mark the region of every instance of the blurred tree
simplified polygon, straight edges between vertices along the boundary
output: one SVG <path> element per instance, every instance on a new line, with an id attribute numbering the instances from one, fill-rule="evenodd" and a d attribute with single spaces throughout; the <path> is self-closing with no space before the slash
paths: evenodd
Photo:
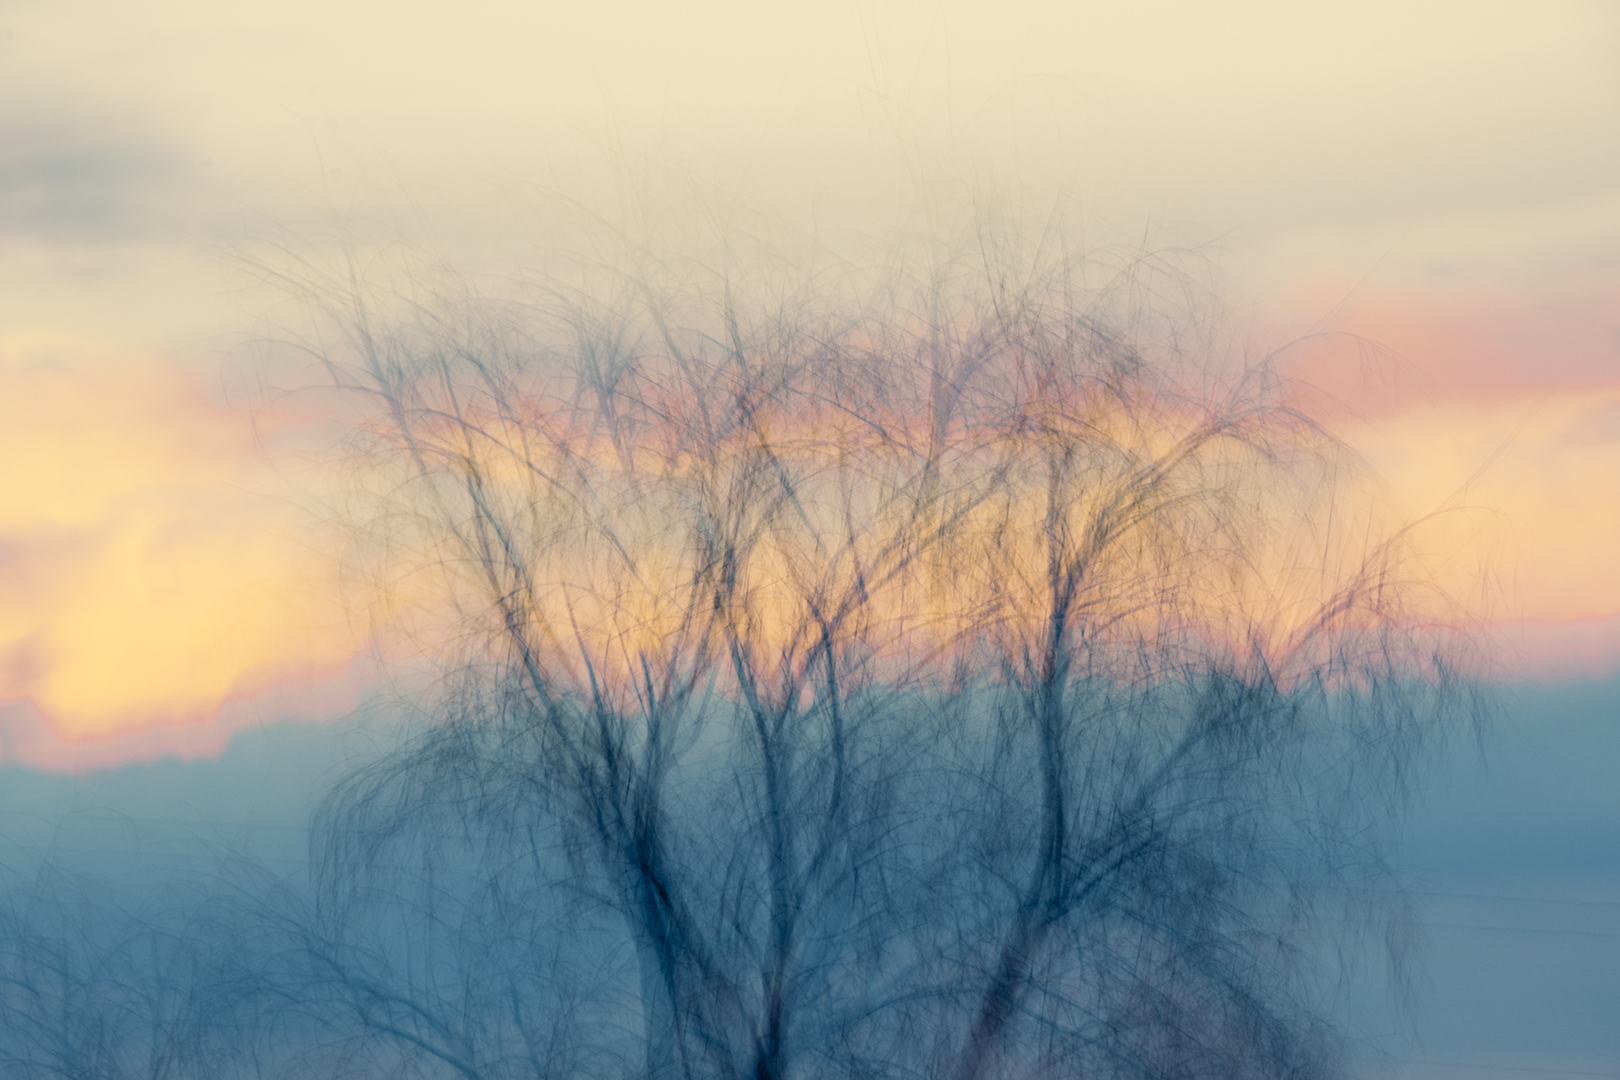
<path id="1" fill-rule="evenodd" d="M 386 319 L 359 286 L 319 295 L 343 333 L 316 349 L 337 387 L 367 403 L 349 457 L 363 480 L 356 553 L 440 669 L 421 731 L 338 786 L 316 823 L 318 902 L 302 929 L 309 992 L 372 1032 L 465 1077 L 631 1075 L 648 1077 L 1317 1076 L 1343 1063 L 1321 993 L 1338 972 L 1334 949 L 1383 883 L 1378 826 L 1426 738 L 1470 708 L 1445 659 L 1442 607 L 1402 529 L 1381 528 L 1344 448 L 1283 402 L 1286 388 L 1265 364 L 1227 363 L 1199 312 L 1163 311 L 1166 281 L 1145 258 L 1096 288 L 1060 246 L 979 243 L 971 259 L 939 261 L 922 281 L 899 273 L 788 289 L 754 274 L 625 275 L 519 307 L 437 297 Z"/>

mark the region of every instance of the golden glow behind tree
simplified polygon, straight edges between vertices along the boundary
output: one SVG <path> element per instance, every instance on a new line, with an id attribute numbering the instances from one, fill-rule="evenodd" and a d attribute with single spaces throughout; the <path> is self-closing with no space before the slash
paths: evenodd
<path id="1" fill-rule="evenodd" d="M 377 471 L 359 505 L 375 547 L 355 549 L 398 604 L 454 607 L 458 636 L 490 615 L 496 648 L 545 664 L 552 688 L 639 693 L 649 665 L 709 664 L 739 649 L 754 657 L 811 657 L 822 634 L 851 637 L 893 674 L 948 671 L 963 650 L 1023 655 L 1056 624 L 1097 674 L 1147 676 L 1175 658 L 1221 653 L 1225 664 L 1263 662 L 1277 677 L 1354 676 L 1361 665 L 1413 661 L 1383 653 L 1383 635 L 1406 635 L 1459 617 L 1422 576 L 1421 558 L 1385 523 L 1351 456 L 1306 417 L 1279 404 L 1281 384 L 1264 364 L 1218 367 L 1122 329 L 1105 296 L 1079 292 L 1069 265 L 1027 267 L 1017 291 L 971 278 L 930 286 L 852 315 L 779 308 L 745 315 L 726 298 L 634 296 L 621 310 L 530 309 L 523 325 L 471 300 L 356 339 L 354 356 L 322 352 L 338 384 L 383 405 L 355 445 Z M 357 328 L 374 319 L 354 295 Z"/>
<path id="2" fill-rule="evenodd" d="M 318 824 L 325 903 L 306 946 L 336 1009 L 382 1040 L 417 1049 L 464 1076 L 559 1074 L 674 1076 L 1317 1075 L 1337 1059 L 1314 998 L 1324 939 L 1380 876 L 1375 824 L 1424 737 L 1460 700 L 1443 655 L 1444 615 L 1401 531 L 1385 529 L 1333 439 L 1285 407 L 1265 364 L 1222 364 L 1209 330 L 1162 308 L 1148 259 L 1100 289 L 1083 286 L 1084 266 L 1049 245 L 936 262 L 921 279 L 875 273 L 866 289 L 766 288 L 692 270 L 679 289 L 621 276 L 611 298 L 550 287 L 541 303 L 417 302 L 386 325 L 358 286 L 331 308 L 345 336 L 318 350 L 336 384 L 369 404 L 354 444 L 360 485 L 357 561 L 445 672 L 428 701 L 435 724 L 337 790 Z M 507 965 L 462 978 L 455 994 L 419 974 L 467 962 L 472 941 Z M 366 943 L 380 925 L 399 928 L 388 948 Z"/>

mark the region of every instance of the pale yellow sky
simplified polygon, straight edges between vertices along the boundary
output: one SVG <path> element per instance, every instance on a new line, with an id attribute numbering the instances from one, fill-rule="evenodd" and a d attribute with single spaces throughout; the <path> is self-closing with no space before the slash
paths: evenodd
<path id="1" fill-rule="evenodd" d="M 296 230 L 320 204 L 377 209 L 415 200 L 469 252 L 511 243 L 510 214 L 525 212 L 534 184 L 596 197 L 614 169 L 633 171 L 644 162 L 754 197 L 791 217 L 873 207 L 890 214 L 922 184 L 966 173 L 1030 190 L 1062 190 L 1091 209 L 1100 227 L 1135 236 L 1150 224 L 1187 240 L 1218 240 L 1249 290 L 1267 291 L 1327 269 L 1350 276 L 1531 278 L 1615 261 L 1620 238 L 1620 9 L 1613 3 L 1136 4 L 927 2 L 700 3 L 259 4 L 152 0 L 139 4 L 14 0 L 0 8 L 0 273 L 9 324 L 40 311 L 183 338 L 199 286 L 223 287 L 197 242 L 227 242 L 268 216 Z"/>
<path id="2" fill-rule="evenodd" d="M 563 198 L 624 223 L 695 191 L 831 235 L 930 227 L 929 200 L 977 188 L 1039 206 L 1063 195 L 1097 242 L 1193 244 L 1217 268 L 1235 317 L 1266 341 L 1326 328 L 1376 336 L 1400 377 L 1358 399 L 1343 429 L 1417 512 L 1467 489 L 1502 525 L 1471 545 L 1490 556 L 1500 587 L 1491 617 L 1506 625 L 1607 627 L 1585 670 L 1620 667 L 1620 574 L 1608 553 L 1620 516 L 1620 78 L 1620 5 L 1611 2 L 1283 4 L 1005 2 L 361 4 L 0 0 L 0 392 L 17 420 L 0 433 L 8 479 L 0 522 L 0 708 L 87 738 L 166 718 L 195 721 L 293 671 L 328 680 L 358 646 L 330 609 L 313 615 L 287 599 L 310 594 L 298 521 L 248 436 L 230 347 L 258 330 L 276 298 L 233 268 L 230 256 L 255 238 L 286 238 L 316 253 L 341 237 L 414 241 L 471 271 L 500 270 L 564 237 Z M 1355 399 L 1338 353 L 1322 382 Z M 84 672 L 120 671 L 118 687 Z"/>

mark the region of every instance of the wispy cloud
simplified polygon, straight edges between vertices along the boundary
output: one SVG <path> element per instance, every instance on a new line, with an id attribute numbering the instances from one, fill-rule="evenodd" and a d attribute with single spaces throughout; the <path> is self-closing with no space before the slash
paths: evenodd
<path id="1" fill-rule="evenodd" d="M 131 122 L 96 118 L 65 108 L 34 108 L 0 113 L 0 234 L 59 243 L 109 243 L 141 239 L 186 228 L 206 160 L 166 133 Z"/>

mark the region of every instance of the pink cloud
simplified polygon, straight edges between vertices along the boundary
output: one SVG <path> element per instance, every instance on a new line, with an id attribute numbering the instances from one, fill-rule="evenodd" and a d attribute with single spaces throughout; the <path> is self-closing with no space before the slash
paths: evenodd
<path id="1" fill-rule="evenodd" d="M 1302 290 L 1285 305 L 1293 326 L 1309 325 L 1317 333 L 1300 340 L 1280 355 L 1284 372 L 1309 384 L 1300 397 L 1309 409 L 1331 419 L 1350 414 L 1369 418 L 1417 407 L 1453 404 L 1486 405 L 1530 399 L 1536 395 L 1584 392 L 1620 385 L 1620 280 L 1599 280 L 1536 292 L 1511 293 L 1502 289 L 1395 291 L 1387 288 L 1334 286 L 1326 283 Z"/>

